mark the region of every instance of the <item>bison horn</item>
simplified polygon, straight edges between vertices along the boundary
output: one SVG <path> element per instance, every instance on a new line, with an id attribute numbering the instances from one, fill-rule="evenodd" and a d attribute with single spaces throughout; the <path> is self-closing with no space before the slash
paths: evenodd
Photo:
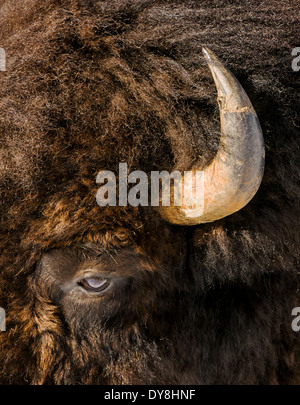
<path id="1" fill-rule="evenodd" d="M 202 204 L 191 207 L 185 203 L 180 206 L 159 207 L 162 217 L 171 223 L 182 225 L 193 225 L 212 222 L 239 211 L 252 199 L 259 187 L 263 176 L 264 166 L 264 142 L 261 127 L 255 111 L 245 91 L 234 76 L 209 49 L 203 47 L 203 53 L 210 69 L 218 92 L 218 100 L 220 112 L 221 134 L 218 152 L 212 161 L 202 172 L 204 179 L 203 183 Z M 200 165 L 196 163 L 190 171 L 184 172 L 184 182 L 187 186 L 184 190 L 184 201 L 192 201 L 195 192 L 195 184 L 194 177 L 199 170 Z M 182 188 L 174 185 L 174 194 L 183 193 Z"/>

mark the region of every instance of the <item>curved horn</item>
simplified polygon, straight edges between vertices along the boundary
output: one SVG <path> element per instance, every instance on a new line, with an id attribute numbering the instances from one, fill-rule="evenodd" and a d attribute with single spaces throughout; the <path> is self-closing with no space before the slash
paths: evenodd
<path id="1" fill-rule="evenodd" d="M 190 172 L 185 172 L 183 179 L 186 186 L 184 190 L 184 204 L 180 206 L 159 207 L 160 212 L 163 218 L 172 223 L 183 225 L 193 225 L 211 222 L 220 219 L 240 210 L 251 200 L 259 188 L 263 176 L 265 151 L 261 127 L 255 111 L 245 91 L 234 76 L 209 49 L 203 48 L 204 55 L 213 76 L 218 93 L 218 100 L 220 112 L 221 134 L 218 152 L 212 162 L 203 170 L 204 184 L 202 191 L 202 201 L 194 208 L 185 202 L 193 201 L 195 189 L 195 183 L 193 179 L 197 171 L 197 163 Z M 182 187 L 175 186 L 174 193 L 182 195 Z"/>

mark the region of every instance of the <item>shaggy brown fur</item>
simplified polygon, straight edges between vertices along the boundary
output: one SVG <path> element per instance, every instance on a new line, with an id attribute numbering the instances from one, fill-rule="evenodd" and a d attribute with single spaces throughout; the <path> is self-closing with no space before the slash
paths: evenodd
<path id="1" fill-rule="evenodd" d="M 1 225 L 0 242 L 1 255 L 0 304 L 7 312 L 7 332 L 0 333 L 0 382 L 14 384 L 163 383 L 226 384 L 271 384 L 299 382 L 298 334 L 291 329 L 291 310 L 300 304 L 298 289 L 299 231 L 299 74 L 291 69 L 291 50 L 299 44 L 299 0 L 238 1 L 130 0 L 91 1 L 87 0 L 1 0 L 0 5 L 0 44 L 7 53 L 7 72 L 0 72 L 0 155 Z M 231 68 L 246 90 L 260 118 L 266 142 L 266 168 L 262 186 L 250 204 L 238 213 L 215 223 L 191 228 L 171 226 L 163 222 L 151 208 L 100 208 L 96 202 L 96 175 L 102 168 L 117 172 L 118 162 L 127 162 L 131 170 L 188 170 L 199 155 L 204 165 L 213 157 L 218 147 L 219 123 L 215 87 L 201 53 L 203 45 L 209 47 Z M 95 302 L 73 302 L 58 294 L 60 277 L 64 277 L 64 262 L 71 263 L 68 271 L 92 260 L 127 279 L 115 296 L 108 295 Z M 39 263 L 46 251 L 53 255 L 60 270 L 56 282 L 48 280 Z"/>

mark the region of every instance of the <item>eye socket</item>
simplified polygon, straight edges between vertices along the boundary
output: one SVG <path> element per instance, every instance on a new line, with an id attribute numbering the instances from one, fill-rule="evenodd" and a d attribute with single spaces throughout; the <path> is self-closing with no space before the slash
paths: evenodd
<path id="1" fill-rule="evenodd" d="M 83 287 L 86 291 L 93 292 L 99 292 L 103 291 L 110 285 L 111 281 L 103 278 L 95 277 L 91 277 L 89 278 L 88 278 L 80 280 L 78 284 Z"/>

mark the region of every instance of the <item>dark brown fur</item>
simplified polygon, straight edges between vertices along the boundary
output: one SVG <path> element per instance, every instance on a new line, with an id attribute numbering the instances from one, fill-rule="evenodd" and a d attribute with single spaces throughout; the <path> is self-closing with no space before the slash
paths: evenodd
<path id="1" fill-rule="evenodd" d="M 299 44 L 299 5 L 297 0 L 241 1 L 150 1 L 26 0 L 22 2 L 1 0 L 0 5 L 0 44 L 7 53 L 7 72 L 0 72 L 0 164 L 1 222 L 0 243 L 1 255 L 0 304 L 7 312 L 7 331 L 0 333 L 0 382 L 13 384 L 166 383 L 223 384 L 274 384 L 299 382 L 298 334 L 291 329 L 291 309 L 299 305 L 299 129 L 299 73 L 293 72 L 291 50 Z M 187 170 L 200 157 L 204 166 L 213 157 L 218 147 L 219 123 L 215 87 L 201 53 L 201 46 L 208 46 L 229 66 L 245 88 L 259 116 L 266 142 L 266 170 L 261 188 L 250 204 L 238 213 L 212 224 L 190 228 L 169 226 L 150 208 L 100 208 L 96 202 L 96 174 L 103 169 L 117 172 L 118 162 L 127 162 L 130 170 Z M 127 260 L 128 251 L 132 255 L 126 270 L 127 287 L 114 298 L 102 299 L 100 312 L 97 304 L 75 307 L 64 303 L 49 283 L 39 276 L 39 263 L 44 253 L 58 250 L 79 258 L 86 252 L 91 260 L 96 260 L 98 247 L 106 249 L 105 260 Z"/>

